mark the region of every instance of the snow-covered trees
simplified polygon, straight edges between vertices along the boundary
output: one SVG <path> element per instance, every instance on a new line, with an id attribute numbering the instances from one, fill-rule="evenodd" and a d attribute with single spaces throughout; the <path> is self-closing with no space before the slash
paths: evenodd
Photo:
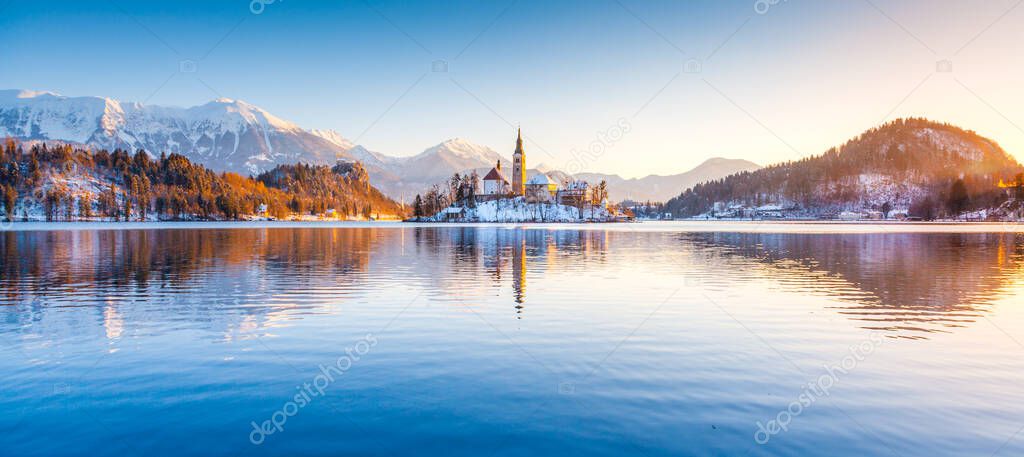
<path id="1" fill-rule="evenodd" d="M 474 208 L 479 190 L 480 180 L 475 171 L 464 175 L 456 173 L 442 185 L 433 185 L 424 195 L 416 194 L 414 202 L 418 202 L 419 214 L 415 210 L 417 205 L 414 203 L 414 216 L 420 218 L 434 215 L 452 204 L 458 204 L 470 208 Z"/>
<path id="2" fill-rule="evenodd" d="M 340 163 L 334 167 L 298 164 L 279 166 L 253 179 L 233 173 L 216 173 L 177 154 L 162 154 L 154 160 L 145 150 L 137 152 L 75 149 L 67 145 L 35 144 L 25 152 L 16 141 L 8 140 L 0 150 L 0 195 L 7 218 L 15 214 L 19 194 L 26 205 L 37 205 L 34 217 L 44 217 L 49 220 L 66 220 L 96 217 L 115 220 L 134 220 L 184 218 L 235 219 L 255 213 L 265 205 L 266 213 L 278 217 L 315 210 L 322 214 L 328 208 L 345 215 L 385 214 L 402 215 L 404 209 L 370 185 L 366 171 L 359 163 Z"/>

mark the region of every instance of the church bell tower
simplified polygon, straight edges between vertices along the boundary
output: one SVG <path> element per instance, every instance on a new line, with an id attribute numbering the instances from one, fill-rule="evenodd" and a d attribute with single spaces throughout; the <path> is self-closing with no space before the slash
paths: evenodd
<path id="1" fill-rule="evenodd" d="M 523 143 L 521 135 L 521 129 L 519 129 L 515 152 L 513 155 L 512 193 L 515 195 L 520 196 L 525 195 L 526 170 L 525 159 L 525 154 L 523 148 Z"/>

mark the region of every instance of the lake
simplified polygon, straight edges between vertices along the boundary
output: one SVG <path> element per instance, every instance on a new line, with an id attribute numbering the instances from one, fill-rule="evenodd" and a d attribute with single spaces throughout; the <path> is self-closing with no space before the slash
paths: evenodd
<path id="1" fill-rule="evenodd" d="M 1007 456 L 1024 455 L 1024 229 L 1017 225 L 783 224 L 753 223 L 653 223 L 606 225 L 457 225 L 240 223 L 236 224 L 17 224 L 0 235 L 0 455 L 218 455 L 431 455 L 476 456 L 561 455 L 668 455 Z"/>

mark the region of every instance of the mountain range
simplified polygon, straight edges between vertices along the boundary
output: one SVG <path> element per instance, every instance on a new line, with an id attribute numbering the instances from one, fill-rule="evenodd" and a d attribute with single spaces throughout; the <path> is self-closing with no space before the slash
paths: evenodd
<path id="1" fill-rule="evenodd" d="M 213 170 L 255 175 L 281 165 L 299 163 L 332 165 L 338 161 L 361 161 L 374 185 L 393 198 L 410 201 L 414 195 L 445 181 L 455 173 L 486 172 L 500 160 L 510 165 L 508 157 L 490 148 L 459 138 L 446 140 L 415 155 L 400 157 L 372 150 L 354 143 L 334 130 L 305 129 L 244 101 L 221 98 L 199 106 L 184 108 L 149 105 L 100 97 L 66 97 L 54 93 L 19 90 L 0 90 L 0 137 L 11 137 L 25 141 L 58 141 L 91 148 L 137 150 L 142 148 L 155 156 L 161 153 L 176 153 Z M 627 179 L 614 174 L 580 173 L 573 177 L 594 182 L 605 180 L 613 200 L 663 201 L 698 183 L 761 167 L 751 162 L 715 158 L 687 172 L 673 175 Z M 560 182 L 571 177 L 555 168 L 539 165 L 528 174 L 544 171 Z"/>

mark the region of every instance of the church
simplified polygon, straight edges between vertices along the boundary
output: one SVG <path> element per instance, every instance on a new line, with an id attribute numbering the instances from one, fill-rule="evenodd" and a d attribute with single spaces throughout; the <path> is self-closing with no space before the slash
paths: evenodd
<path id="1" fill-rule="evenodd" d="M 508 197 L 524 196 L 526 179 L 525 154 L 523 147 L 521 133 L 521 128 L 517 136 L 516 148 L 513 157 L 513 167 L 512 172 L 511 183 L 502 172 L 500 159 L 495 166 L 487 173 L 483 179 L 483 197 L 492 199 Z"/>
<path id="2" fill-rule="evenodd" d="M 590 185 L 583 181 L 567 181 L 561 190 L 557 182 L 546 174 L 539 172 L 528 180 L 526 175 L 527 171 L 526 160 L 521 130 L 517 132 L 516 148 L 514 152 L 511 177 L 506 176 L 502 169 L 501 160 L 483 177 L 483 191 L 478 197 L 486 201 L 507 198 L 524 197 L 527 203 L 557 203 L 578 206 L 590 201 L 592 196 Z"/>

